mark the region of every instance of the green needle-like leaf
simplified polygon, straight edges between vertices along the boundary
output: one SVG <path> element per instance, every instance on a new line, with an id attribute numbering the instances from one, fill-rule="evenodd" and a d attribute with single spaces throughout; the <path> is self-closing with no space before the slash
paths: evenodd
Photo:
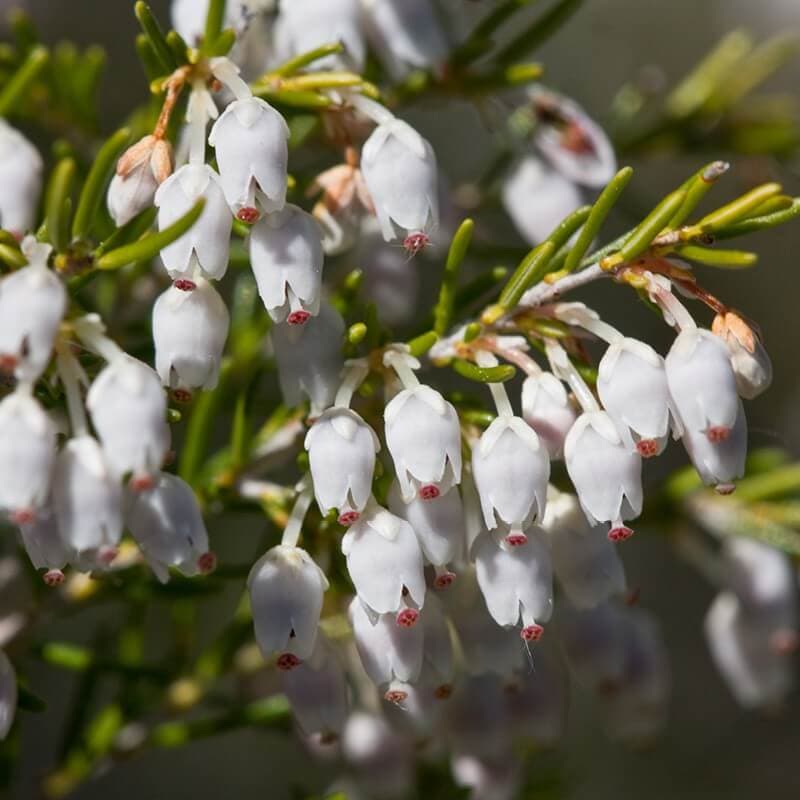
<path id="1" fill-rule="evenodd" d="M 557 249 L 555 244 L 552 240 L 548 240 L 530 252 L 521 263 L 501 294 L 498 304 L 506 310 L 511 310 L 516 306 L 527 289 L 536 284 L 546 273 L 550 262 Z"/>
<path id="2" fill-rule="evenodd" d="M 700 220 L 695 227 L 707 231 L 713 231 L 730 226 L 743 219 L 765 202 L 774 197 L 781 194 L 782 188 L 780 184 L 774 183 L 768 183 L 757 187 L 739 198 L 715 211 Z"/>
<path id="3" fill-rule="evenodd" d="M 146 35 L 153 50 L 160 63 L 162 74 L 171 74 L 178 66 L 173 53 L 159 25 L 148 4 L 140 0 L 134 6 L 135 14 L 144 34 Z"/>
<path id="4" fill-rule="evenodd" d="M 481 383 L 501 383 L 512 379 L 516 373 L 516 369 L 510 365 L 501 365 L 493 367 L 480 367 L 472 362 L 461 359 L 455 359 L 452 363 L 453 369 L 461 376 L 469 380 Z"/>
<path id="5" fill-rule="evenodd" d="M 38 46 L 32 49 L 24 62 L 13 76 L 8 81 L 0 94 L 0 116 L 5 117 L 14 110 L 18 102 L 27 94 L 30 87 L 40 74 L 48 62 L 50 54 L 46 48 Z"/>
<path id="6" fill-rule="evenodd" d="M 439 336 L 444 335 L 452 322 L 459 269 L 467 253 L 474 231 L 474 222 L 470 219 L 465 219 L 454 236 L 449 251 L 445 267 L 438 301 L 434 310 L 434 330 Z"/>
<path id="7" fill-rule="evenodd" d="M 209 0 L 206 20 L 204 40 L 203 39 L 204 50 L 214 44 L 222 32 L 225 18 L 226 0 Z"/>
<path id="8" fill-rule="evenodd" d="M 337 55 L 344 52 L 344 47 L 342 43 L 338 42 L 322 45 L 310 51 L 300 54 L 293 58 L 288 60 L 261 78 L 258 82 L 267 82 L 274 77 L 284 77 L 291 76 L 305 67 L 317 61 L 332 55 Z"/>
<path id="9" fill-rule="evenodd" d="M 425 354 L 435 345 L 439 338 L 438 334 L 433 331 L 429 331 L 408 342 L 411 355 L 418 358 Z"/>
<path id="10" fill-rule="evenodd" d="M 717 230 L 714 235 L 716 239 L 728 239 L 772 228 L 790 221 L 800 216 L 800 198 L 794 198 L 792 206 L 763 216 L 749 218 Z"/>
<path id="11" fill-rule="evenodd" d="M 750 252 L 735 250 L 727 250 L 707 248 L 691 245 L 677 248 L 676 254 L 685 259 L 706 265 L 732 269 L 748 268 L 754 266 L 758 260 L 757 254 Z"/>
<path id="12" fill-rule="evenodd" d="M 54 169 L 48 187 L 46 203 L 46 225 L 50 242 L 57 252 L 63 251 L 69 243 L 69 229 L 71 205 L 71 194 L 76 174 L 77 166 L 75 160 L 70 157 L 61 160 Z"/>

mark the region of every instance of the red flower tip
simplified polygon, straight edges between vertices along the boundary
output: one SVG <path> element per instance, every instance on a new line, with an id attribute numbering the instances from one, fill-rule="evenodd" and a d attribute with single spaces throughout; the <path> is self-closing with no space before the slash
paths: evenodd
<path id="1" fill-rule="evenodd" d="M 437 499 L 441 494 L 439 487 L 434 484 L 428 484 L 421 487 L 418 493 L 420 498 L 427 501 Z"/>
<path id="2" fill-rule="evenodd" d="M 196 289 L 196 284 L 194 281 L 187 279 L 178 279 L 173 282 L 173 286 L 177 289 L 181 291 L 188 292 L 192 291 Z"/>
<path id="3" fill-rule="evenodd" d="M 658 455 L 658 442 L 653 439 L 641 439 L 636 444 L 636 448 L 639 454 L 643 458 L 651 458 Z"/>
<path id="4" fill-rule="evenodd" d="M 634 531 L 630 528 L 620 525 L 609 530 L 608 535 L 609 540 L 613 542 L 623 542 L 630 538 L 634 535 Z"/>
<path id="5" fill-rule="evenodd" d="M 298 657 L 291 653 L 283 653 L 277 658 L 276 665 L 281 671 L 289 671 L 299 666 L 302 662 Z"/>
<path id="6" fill-rule="evenodd" d="M 544 632 L 543 626 L 536 624 L 524 627 L 520 632 L 520 637 L 527 642 L 534 642 L 540 640 Z"/>
<path id="7" fill-rule="evenodd" d="M 287 320 L 288 324 L 293 325 L 303 325 L 310 319 L 311 315 L 309 312 L 302 310 L 292 312 L 288 315 Z"/>
<path id="8" fill-rule="evenodd" d="M 236 216 L 239 221 L 251 225 L 258 221 L 260 217 L 260 213 L 256 207 L 243 207 L 238 212 Z"/>
<path id="9" fill-rule="evenodd" d="M 200 572 L 205 575 L 209 574 L 214 571 L 217 565 L 217 558 L 214 552 L 209 551 L 203 554 L 198 558 L 197 565 Z"/>
<path id="10" fill-rule="evenodd" d="M 419 618 L 419 613 L 416 609 L 406 608 L 397 613 L 396 622 L 399 627 L 412 628 L 417 622 Z"/>
<path id="11" fill-rule="evenodd" d="M 408 235 L 404 241 L 403 246 L 407 253 L 412 257 L 423 251 L 430 243 L 430 239 L 428 235 L 422 232 L 416 232 Z"/>
<path id="12" fill-rule="evenodd" d="M 43 576 L 43 582 L 49 587 L 55 587 L 63 583 L 65 579 L 65 577 L 62 571 L 57 569 L 50 569 Z"/>
<path id="13" fill-rule="evenodd" d="M 714 444 L 719 444 L 725 442 L 729 437 L 731 433 L 731 428 L 724 426 L 713 426 L 706 431 L 706 435 L 709 441 Z"/>
<path id="14" fill-rule="evenodd" d="M 343 512 L 339 515 L 338 520 L 339 524 L 343 526 L 349 526 L 357 522 L 360 517 L 360 513 L 356 511 L 351 510 Z"/>
<path id="15" fill-rule="evenodd" d="M 436 576 L 434 583 L 434 587 L 437 589 L 446 589 L 454 583 L 456 579 L 456 574 L 448 571 Z"/>

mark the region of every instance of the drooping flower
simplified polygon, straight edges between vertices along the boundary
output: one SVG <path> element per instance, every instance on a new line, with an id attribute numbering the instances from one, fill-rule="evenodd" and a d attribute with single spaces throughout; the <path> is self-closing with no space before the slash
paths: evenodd
<path id="1" fill-rule="evenodd" d="M 298 547 L 279 545 L 270 549 L 253 567 L 248 578 L 248 583 L 256 637 L 260 649 L 266 658 L 279 654 L 278 667 L 287 671 L 311 656 L 314 650 L 324 593 L 329 585 L 324 574 L 306 551 Z"/>
<path id="2" fill-rule="evenodd" d="M 193 282 L 197 272 L 209 279 L 218 280 L 223 277 L 228 267 L 232 218 L 222 189 L 220 176 L 207 164 L 186 164 L 161 184 L 155 195 L 155 205 L 159 208 L 158 221 L 159 229 L 167 228 L 188 212 L 200 198 L 204 199 L 205 205 L 199 218 L 188 231 L 161 251 L 161 258 L 170 276 L 175 279 Z"/>
<path id="3" fill-rule="evenodd" d="M 545 446 L 551 459 L 558 459 L 562 457 L 565 438 L 577 418 L 577 414 L 563 383 L 551 373 L 545 372 L 539 375 L 526 377 L 522 389 L 522 416 L 538 435 L 540 443 Z"/>
<path id="4" fill-rule="evenodd" d="M 370 498 L 375 464 L 375 454 L 380 450 L 380 443 L 374 431 L 359 415 L 348 408 L 335 407 L 326 411 L 314 422 L 305 439 L 305 447 L 308 452 L 316 500 L 323 515 L 335 508 L 339 513 L 339 519 L 342 524 L 351 524 L 357 520 Z"/>
<path id="5" fill-rule="evenodd" d="M 641 513 L 643 498 L 641 475 L 641 458 L 638 453 L 627 448 L 609 415 L 601 410 L 582 413 L 566 437 L 564 453 L 568 474 L 574 485 L 582 508 L 592 523 L 610 522 L 609 538 L 615 541 L 624 540 L 632 534 L 632 530 L 623 525 L 623 521 L 635 518 Z"/>
<path id="6" fill-rule="evenodd" d="M 42 187 L 43 161 L 38 151 L 21 133 L 11 126 L 4 119 L 0 121 L 0 225 L 5 229 L 20 237 L 33 228 Z"/>
<path id="7" fill-rule="evenodd" d="M 736 313 L 729 311 L 714 318 L 712 332 L 723 340 L 728 348 L 739 394 L 745 399 L 754 399 L 767 390 L 771 384 L 773 372 L 771 360 L 757 333 Z"/>
<path id="8" fill-rule="evenodd" d="M 163 384 L 184 396 L 197 388 L 213 389 L 217 383 L 222 356 L 229 329 L 229 314 L 226 305 L 211 283 L 197 276 L 191 289 L 180 288 L 180 281 L 170 287 L 159 297 L 154 305 L 152 326 L 156 353 L 156 369 Z"/>
<path id="9" fill-rule="evenodd" d="M 319 313 L 322 273 L 324 257 L 320 227 L 313 217 L 295 205 L 287 204 L 284 208 L 261 219 L 252 229 L 249 244 L 250 260 L 262 300 L 274 322 L 279 323 L 285 320 L 294 325 L 303 324 Z"/>
<path id="10" fill-rule="evenodd" d="M 64 579 L 63 570 L 73 556 L 72 551 L 63 540 L 60 534 L 56 517 L 52 510 L 46 508 L 39 512 L 34 520 L 20 525 L 19 530 L 23 546 L 34 568 L 38 570 L 46 570 L 42 578 L 46 584 L 52 586 L 62 583 Z"/>
<path id="11" fill-rule="evenodd" d="M 50 361 L 55 337 L 67 307 L 67 294 L 63 283 L 56 273 L 48 268 L 47 263 L 52 248 L 48 245 L 37 243 L 33 237 L 26 237 L 22 245 L 22 251 L 30 264 L 0 279 L 0 373 L 5 372 L 12 374 L 19 380 L 31 382 L 39 378 Z"/>
<path id="12" fill-rule="evenodd" d="M 125 516 L 127 525 L 148 564 L 161 582 L 166 582 L 169 577 L 169 568 L 174 568 L 186 576 L 210 573 L 216 565 L 216 557 L 209 549 L 208 535 L 196 497 L 190 486 L 179 477 L 168 473 L 161 473 L 153 488 L 131 497 Z"/>
<path id="13" fill-rule="evenodd" d="M 9 733 L 15 717 L 17 705 L 17 680 L 14 668 L 4 651 L 0 650 L 0 741 L 4 740 Z"/>

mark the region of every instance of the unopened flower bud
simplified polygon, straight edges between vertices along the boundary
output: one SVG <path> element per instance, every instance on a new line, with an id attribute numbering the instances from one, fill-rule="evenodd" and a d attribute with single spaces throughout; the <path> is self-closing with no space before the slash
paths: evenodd
<path id="1" fill-rule="evenodd" d="M 289 204 L 261 219 L 251 230 L 249 250 L 251 263 L 262 301 L 274 322 L 287 322 L 294 325 L 303 324 L 319 313 L 323 262 L 322 231 L 313 217 L 295 205 Z"/>
<path id="2" fill-rule="evenodd" d="M 321 512 L 326 515 L 333 508 L 338 509 L 340 521 L 344 524 L 352 524 L 364 509 L 371 495 L 376 453 L 380 450 L 380 443 L 375 433 L 358 414 L 347 408 L 335 407 L 326 411 L 316 420 L 306 436 L 305 447 L 308 453 L 316 500 Z"/>
<path id="3" fill-rule="evenodd" d="M 738 392 L 744 399 L 754 399 L 768 389 L 771 384 L 773 372 L 771 360 L 758 335 L 739 315 L 733 312 L 726 312 L 715 317 L 712 327 L 712 332 L 723 340 L 727 346 L 735 375 Z"/>
<path id="4" fill-rule="evenodd" d="M 648 345 L 633 338 L 622 338 L 609 345 L 599 365 L 597 385 L 598 393 L 605 409 L 614 422 L 626 445 L 637 450 L 642 457 L 647 458 L 660 454 L 666 445 L 669 433 L 671 415 L 674 415 L 663 358 Z"/>
<path id="5" fill-rule="evenodd" d="M 42 187 L 43 161 L 38 151 L 23 135 L 4 120 L 0 120 L 0 224 L 5 229 L 20 237 L 33 228 Z"/>
<path id="6" fill-rule="evenodd" d="M 254 222 L 259 216 L 256 199 L 265 213 L 280 210 L 284 206 L 287 187 L 288 142 L 289 129 L 282 115 L 262 99 L 253 97 L 233 101 L 214 124 L 209 137 L 210 144 L 215 148 L 222 185 L 229 206 L 238 217 L 248 222 Z"/>
<path id="7" fill-rule="evenodd" d="M 109 363 L 97 376 L 89 389 L 86 402 L 93 424 L 102 444 L 108 462 L 119 478 L 131 473 L 134 482 L 144 486 L 146 482 L 151 482 L 160 471 L 170 445 L 170 433 L 166 418 L 166 398 L 158 375 L 147 364 L 122 353 Z"/>
<path id="8" fill-rule="evenodd" d="M 163 384 L 173 389 L 188 392 L 198 388 L 213 389 L 217 384 L 221 360 L 229 328 L 229 313 L 223 300 L 210 282 L 198 277 L 194 283 L 194 288 L 187 291 L 176 285 L 171 286 L 157 300 L 153 309 L 153 336 L 156 352 L 156 368 Z"/>
<path id="9" fill-rule="evenodd" d="M 232 219 L 222 188 L 219 175 L 207 164 L 187 164 L 180 168 L 159 187 L 155 195 L 155 205 L 159 208 L 158 225 L 161 231 L 173 224 L 190 211 L 199 199 L 205 199 L 205 205 L 199 218 L 188 231 L 161 251 L 161 258 L 172 279 L 183 277 L 193 279 L 198 268 L 208 279 L 220 280 L 228 268 Z"/>
<path id="10" fill-rule="evenodd" d="M 172 174 L 172 156 L 171 145 L 165 140 L 149 134 L 127 150 L 118 161 L 116 173 L 110 184 L 107 197 L 108 210 L 117 225 L 123 226 L 141 212 L 153 205 L 157 188 Z"/>
<path id="11" fill-rule="evenodd" d="M 347 568 L 360 600 L 376 614 L 395 613 L 399 625 L 413 625 L 424 602 L 426 586 L 423 570 L 423 555 L 414 532 L 408 523 L 371 501 L 359 519 L 348 530 L 342 540 L 342 551 L 347 559 Z M 415 607 L 410 607 L 406 601 L 406 594 Z"/>
<path id="12" fill-rule="evenodd" d="M 392 457 L 404 500 L 409 503 L 417 494 L 424 499 L 433 499 L 447 492 L 461 480 L 462 463 L 459 419 L 454 407 L 436 390 L 421 384 L 415 387 L 404 389 L 395 396 L 386 407 L 384 415 L 387 446 Z"/>
<path id="13" fill-rule="evenodd" d="M 257 643 L 266 658 L 279 654 L 278 667 L 288 669 L 311 657 L 314 650 L 324 593 L 329 586 L 324 574 L 306 551 L 298 547 L 279 545 L 270 549 L 253 567 L 248 578 L 248 585 Z"/>
<path id="14" fill-rule="evenodd" d="M 21 524 L 33 521 L 38 510 L 42 508 L 48 498 L 56 452 L 56 435 L 55 426 L 48 415 L 31 395 L 18 390 L 0 402 L 0 464 L 2 468 L 0 479 L 0 509 L 8 513 L 13 523 Z"/>
<path id="15" fill-rule="evenodd" d="M 437 226 L 439 221 L 438 198 L 438 177 L 436 157 L 430 144 L 407 123 L 392 117 L 378 126 L 364 145 L 362 152 L 362 170 L 386 241 L 392 241 L 405 230 L 405 247 L 411 252 L 416 252 L 425 246 L 429 230 Z"/>
<path id="16" fill-rule="evenodd" d="M 585 412 L 579 417 L 566 438 L 564 452 L 568 474 L 577 492 L 582 508 L 592 522 L 606 522 L 612 525 L 608 535 L 613 540 L 622 540 L 629 537 L 633 531 L 623 525 L 623 521 L 635 518 L 641 513 L 643 500 L 641 473 L 641 458 L 637 452 L 627 449 L 609 415 L 603 411 Z"/>
<path id="17" fill-rule="evenodd" d="M 122 507 L 122 491 L 116 475 L 109 469 L 106 458 L 99 444 L 92 436 L 82 435 L 69 440 L 58 456 L 53 481 L 53 504 L 60 534 L 64 542 L 76 555 L 79 563 L 91 568 L 96 565 L 108 564 L 116 555 L 116 549 L 121 537 L 123 528 Z"/>
<path id="18" fill-rule="evenodd" d="M 577 414 L 563 383 L 551 373 L 546 372 L 539 375 L 527 377 L 523 384 L 521 401 L 523 418 L 532 427 L 547 450 L 551 459 L 558 459 L 562 457 L 565 438 L 577 418 Z"/>
<path id="19" fill-rule="evenodd" d="M 10 661 L 4 652 L 0 649 L 0 741 L 4 740 L 9 733 L 15 717 L 17 705 L 17 680 L 15 671 Z"/>
<path id="20" fill-rule="evenodd" d="M 126 514 L 127 525 L 148 564 L 161 582 L 168 581 L 170 567 L 174 568 L 187 577 L 211 572 L 216 564 L 215 556 L 209 549 L 208 535 L 196 497 L 190 486 L 180 478 L 168 473 L 161 473 L 154 487 L 148 491 L 136 493 L 131 497 Z"/>
<path id="21" fill-rule="evenodd" d="M 12 374 L 19 380 L 31 382 L 39 378 L 50 361 L 55 337 L 67 307 L 67 294 L 64 286 L 57 274 L 48 268 L 47 261 L 52 249 L 49 245 L 38 244 L 33 237 L 26 237 L 22 245 L 23 254 L 28 258 L 29 265 L 10 274 L 0 280 L 0 373 L 5 372 Z"/>

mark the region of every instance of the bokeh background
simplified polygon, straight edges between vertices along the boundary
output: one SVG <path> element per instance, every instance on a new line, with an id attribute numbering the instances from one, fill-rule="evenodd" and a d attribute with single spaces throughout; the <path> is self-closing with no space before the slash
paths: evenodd
<path id="1" fill-rule="evenodd" d="M 778 800 L 800 798 L 800 702 L 796 696 L 783 711 L 767 716 L 740 710 L 715 672 L 702 637 L 702 619 L 714 590 L 678 559 L 663 540 L 644 532 L 624 548 L 630 583 L 641 588 L 641 602 L 659 616 L 672 658 L 674 690 L 671 718 L 663 740 L 651 751 L 630 752 L 606 740 L 588 699 L 574 692 L 568 737 L 556 758 L 566 780 L 562 796 L 571 800 L 668 799 L 745 800 L 760 796 Z M 618 87 L 652 65 L 672 84 L 726 32 L 743 26 L 758 37 L 800 27 L 800 0 L 592 0 L 536 55 L 546 66 L 548 83 L 573 96 L 602 122 Z M 309 773 L 309 755 L 285 738 L 241 730 L 181 749 L 150 754 L 119 765 L 78 790 L 77 800 L 169 797 L 173 800 L 288 798 L 296 776 Z M 797 364 L 800 341 L 800 225 L 790 225 L 748 241 L 762 256 L 758 269 L 739 272 L 704 271 L 704 283 L 760 323 L 776 368 L 772 391 L 749 405 L 752 445 L 779 445 L 800 457 L 800 371 Z M 146 84 L 132 44 L 137 29 L 130 0 L 31 0 L 24 4 L 1 0 L 0 8 L 25 5 L 49 43 L 68 38 L 80 44 L 101 43 L 107 48 L 109 60 L 103 95 L 103 128 L 112 130 L 134 104 L 146 97 Z M 422 107 L 413 110 L 413 120 L 432 141 L 453 183 L 476 177 L 491 158 L 491 138 L 482 116 L 467 108 Z M 26 715 L 22 748 L 22 779 L 13 796 L 18 800 L 37 797 L 43 771 L 57 759 L 58 735 L 52 720 L 62 718 L 79 688 L 75 677 L 32 665 L 30 683 L 50 704 L 47 716 Z M 726 153 L 663 154 L 630 162 L 638 170 L 615 224 L 621 228 L 650 206 L 706 160 Z M 664 350 L 669 332 L 628 296 L 601 285 L 590 298 L 616 325 Z M 727 181 L 730 193 L 748 188 L 753 169 L 784 182 L 790 195 L 800 193 L 797 165 L 739 159 Z M 253 537 L 224 519 L 211 531 L 216 541 L 226 536 L 225 549 L 245 559 L 252 556 Z M 99 621 L 83 615 L 79 620 L 54 623 L 50 628 L 59 638 L 79 641 Z M 800 85 L 800 58 L 770 81 L 769 89 L 796 94 Z M 209 627 L 232 611 L 233 596 L 200 609 L 209 617 Z M 463 1 L 463 14 L 475 16 L 493 4 L 491 0 Z M 169 0 L 152 0 L 152 8 L 166 20 Z M 324 786 L 323 769 L 314 783 Z"/>

